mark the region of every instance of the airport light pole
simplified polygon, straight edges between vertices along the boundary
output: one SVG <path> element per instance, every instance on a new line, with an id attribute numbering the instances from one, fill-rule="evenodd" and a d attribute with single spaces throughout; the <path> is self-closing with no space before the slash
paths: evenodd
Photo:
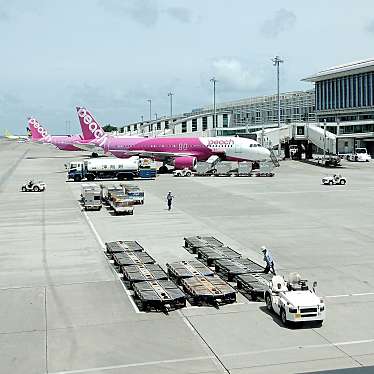
<path id="1" fill-rule="evenodd" d="M 152 118 L 152 101 L 151 99 L 147 99 L 147 100 L 149 103 L 149 119 L 151 122 Z"/>
<path id="2" fill-rule="evenodd" d="M 158 118 L 158 117 L 157 113 L 154 113 L 156 121 Z"/>
<path id="3" fill-rule="evenodd" d="M 278 129 L 280 126 L 280 121 L 281 117 L 280 112 L 280 97 L 279 78 L 279 74 L 280 64 L 284 62 L 279 56 L 276 56 L 272 59 L 273 65 L 277 67 L 277 94 L 278 112 L 278 120 L 277 118 Z"/>
<path id="4" fill-rule="evenodd" d="M 175 93 L 169 92 L 168 95 L 170 98 L 170 118 L 172 118 L 172 112 L 173 114 L 172 107 L 172 102 L 173 104 L 172 99 L 172 98 L 174 94 Z"/>
<path id="5" fill-rule="evenodd" d="M 326 152 L 326 119 L 324 119 L 324 141 L 323 156 L 325 160 Z"/>
<path id="6" fill-rule="evenodd" d="M 144 117 L 145 116 L 141 115 L 141 120 L 142 124 L 144 121 Z"/>
<path id="7" fill-rule="evenodd" d="M 214 77 L 213 76 L 210 80 L 213 84 L 213 128 L 217 127 L 216 126 L 216 85 L 217 79 Z"/>

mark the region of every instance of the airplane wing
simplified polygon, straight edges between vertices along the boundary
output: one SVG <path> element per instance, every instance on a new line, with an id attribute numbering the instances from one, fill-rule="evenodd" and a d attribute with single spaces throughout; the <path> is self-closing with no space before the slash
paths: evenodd
<path id="1" fill-rule="evenodd" d="M 162 152 L 152 151 L 132 150 L 109 150 L 110 153 L 114 154 L 120 152 L 126 154 L 130 156 L 138 156 L 148 158 L 155 158 L 159 160 L 161 160 L 179 157 L 194 157 L 195 155 L 191 153 L 184 153 Z"/>
<path id="2" fill-rule="evenodd" d="M 76 142 L 78 143 L 73 143 L 74 146 L 80 149 L 87 151 L 103 151 L 103 148 L 100 147 L 94 144 L 90 143 L 82 143 Z"/>

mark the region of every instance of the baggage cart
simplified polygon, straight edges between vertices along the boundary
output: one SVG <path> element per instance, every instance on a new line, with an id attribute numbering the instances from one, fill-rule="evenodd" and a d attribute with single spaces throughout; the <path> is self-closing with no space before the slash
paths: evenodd
<path id="1" fill-rule="evenodd" d="M 159 280 L 157 281 L 147 281 L 135 283 L 133 285 L 135 302 L 138 304 L 140 310 L 147 311 L 161 311 L 167 313 L 171 310 L 186 307 L 186 296 L 182 290 L 170 280 Z"/>
<path id="2" fill-rule="evenodd" d="M 113 254 L 115 253 L 128 252 L 144 251 L 144 248 L 136 241 L 123 241 L 119 240 L 121 241 L 106 242 L 105 244 L 107 252 L 108 257 L 113 260 Z"/>
<path id="3" fill-rule="evenodd" d="M 197 254 L 200 261 L 204 262 L 209 266 L 213 266 L 215 260 L 226 258 L 231 259 L 236 258 L 240 258 L 241 256 L 242 255 L 231 248 L 226 246 L 214 247 L 207 246 L 205 247 L 201 247 L 197 249 Z"/>
<path id="4" fill-rule="evenodd" d="M 197 252 L 197 248 L 199 248 L 205 246 L 217 246 L 215 247 L 223 246 L 223 243 L 214 237 L 212 236 L 193 236 L 189 237 L 185 237 L 184 239 L 185 243 L 185 248 L 190 252 L 194 254 L 198 253 Z"/>
<path id="5" fill-rule="evenodd" d="M 147 252 L 143 251 L 139 251 L 135 252 L 128 252 L 114 253 L 113 255 L 114 265 L 121 268 L 121 270 L 123 266 L 139 265 L 144 264 L 151 264 L 155 263 L 155 261 Z"/>
<path id="6" fill-rule="evenodd" d="M 132 288 L 134 283 L 145 281 L 163 280 L 167 280 L 168 276 L 164 270 L 157 264 L 142 264 L 138 265 L 123 266 L 121 269 L 123 273 L 123 279 L 129 283 L 130 288 Z"/>
<path id="7" fill-rule="evenodd" d="M 237 275 L 248 273 L 263 273 L 264 269 L 263 267 L 251 260 L 247 258 L 230 258 L 232 259 L 225 258 L 221 258 L 223 259 L 218 259 L 214 261 L 215 269 L 216 273 L 218 273 L 222 276 L 229 281 L 233 281 L 234 277 Z"/>
<path id="8" fill-rule="evenodd" d="M 166 265 L 168 270 L 169 277 L 175 279 L 180 286 L 182 279 L 191 277 L 196 276 L 213 276 L 214 272 L 206 266 L 199 261 L 195 260 L 190 261 L 186 261 L 174 262 Z"/>
<path id="9" fill-rule="evenodd" d="M 250 296 L 250 297 L 254 302 L 259 298 L 264 299 L 266 290 L 268 290 L 269 286 L 269 282 L 273 279 L 273 274 L 269 274 L 261 273 L 253 274 L 245 273 L 247 274 L 236 275 L 235 279 L 237 283 L 237 289 L 246 296 Z"/>
<path id="10" fill-rule="evenodd" d="M 181 282 L 183 289 L 190 297 L 191 303 L 197 305 L 208 304 L 217 306 L 224 304 L 236 302 L 236 291 L 230 285 L 220 278 L 216 276 L 196 276 L 182 279 Z"/>

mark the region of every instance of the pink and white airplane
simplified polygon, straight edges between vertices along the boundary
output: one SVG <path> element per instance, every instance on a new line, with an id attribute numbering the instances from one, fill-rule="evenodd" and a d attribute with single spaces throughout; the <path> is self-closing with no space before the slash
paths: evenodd
<path id="1" fill-rule="evenodd" d="M 110 153 L 119 158 L 127 158 L 131 156 L 137 155 L 141 157 L 148 157 L 172 165 L 177 169 L 189 168 L 191 169 L 196 166 L 197 161 L 206 161 L 212 156 L 217 155 L 221 160 L 234 161 L 263 161 L 270 160 L 270 151 L 255 141 L 251 139 L 236 137 L 152 137 L 148 138 L 142 137 L 116 137 L 105 134 L 101 127 L 88 110 L 84 108 L 77 107 L 78 116 L 84 137 L 92 136 L 96 139 L 88 142 L 78 142 L 77 146 L 97 147 L 98 146 L 103 148 L 105 153 Z"/>
<path id="2" fill-rule="evenodd" d="M 86 134 L 90 137 L 85 138 L 80 135 L 52 136 L 48 134 L 47 130 L 40 125 L 38 121 L 34 118 L 28 118 L 28 126 L 30 130 L 31 134 L 31 140 L 37 142 L 51 144 L 57 148 L 61 150 L 70 151 L 79 151 L 83 149 L 73 145 L 81 141 L 85 141 L 95 140 L 95 137 L 93 133 Z"/>

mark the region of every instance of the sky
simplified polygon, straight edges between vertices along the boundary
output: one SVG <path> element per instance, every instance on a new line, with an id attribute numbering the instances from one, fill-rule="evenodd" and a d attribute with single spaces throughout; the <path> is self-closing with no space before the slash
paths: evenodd
<path id="1" fill-rule="evenodd" d="M 80 133 L 75 107 L 83 106 L 90 110 L 102 125 L 111 124 L 119 126 L 149 118 L 148 98 L 152 100 L 152 118 L 170 114 L 169 91 L 173 92 L 173 113 L 183 113 L 212 103 L 212 77 L 216 77 L 216 101 L 220 102 L 262 95 L 270 95 L 276 93 L 276 75 L 271 59 L 277 54 L 285 61 L 281 66 L 281 92 L 307 90 L 314 86 L 300 79 L 332 66 L 374 57 L 374 3 L 370 0 L 331 0 L 327 1 L 265 0 L 258 2 L 246 0 L 57 0 L 0 0 L 0 132 L 6 128 L 17 134 L 25 134 L 26 118 L 32 115 L 53 134 Z"/>

